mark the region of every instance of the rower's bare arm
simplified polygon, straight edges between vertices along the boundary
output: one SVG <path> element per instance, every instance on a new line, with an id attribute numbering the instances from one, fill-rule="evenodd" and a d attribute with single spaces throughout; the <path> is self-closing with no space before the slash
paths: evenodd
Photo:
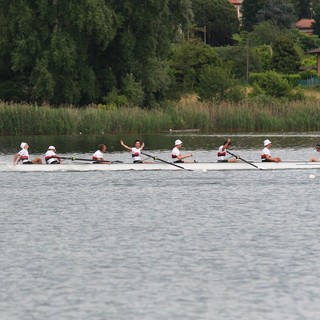
<path id="1" fill-rule="evenodd" d="M 13 165 L 16 165 L 20 160 L 20 156 L 18 152 L 17 154 L 15 154 L 13 161 Z"/>
<path id="2" fill-rule="evenodd" d="M 186 158 L 192 157 L 192 154 L 187 154 L 178 156 L 176 157 L 180 160 L 182 160 Z"/>
<path id="3" fill-rule="evenodd" d="M 281 162 L 281 159 L 279 157 L 275 157 L 267 156 L 267 158 L 269 161 L 276 162 L 276 163 Z"/>
<path id="4" fill-rule="evenodd" d="M 120 140 L 120 144 L 125 148 L 130 151 L 132 150 L 131 147 L 127 146 L 123 141 L 124 140 Z"/>

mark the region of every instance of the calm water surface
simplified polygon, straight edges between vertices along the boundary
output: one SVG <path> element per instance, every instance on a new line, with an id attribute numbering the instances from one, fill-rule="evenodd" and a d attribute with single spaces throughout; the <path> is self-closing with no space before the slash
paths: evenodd
<path id="1" fill-rule="evenodd" d="M 211 319 L 258 319 L 283 320 L 320 319 L 320 240 L 319 198 L 320 174 L 318 170 L 301 170 L 273 172 L 255 170 L 244 172 L 69 172 L 42 173 L 0 172 L 0 237 L 1 259 L 0 284 L 0 319 L 22 319 L 135 319 Z M 282 157 L 303 158 L 313 150 L 292 146 L 278 151 Z M 242 157 L 254 158 L 257 150 L 253 147 L 249 150 L 240 149 Z M 198 158 L 210 160 L 211 152 L 199 149 Z M 124 158 L 129 155 L 116 152 L 115 156 Z M 2 158 L 9 159 L 12 154 L 5 154 Z M 308 178 L 312 174 L 316 179 Z"/>

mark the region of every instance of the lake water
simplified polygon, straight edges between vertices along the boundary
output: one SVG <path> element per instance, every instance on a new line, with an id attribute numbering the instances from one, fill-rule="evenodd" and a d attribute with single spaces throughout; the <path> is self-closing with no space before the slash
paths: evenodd
<path id="1" fill-rule="evenodd" d="M 255 170 L 244 172 L 199 172 L 195 171 L 155 172 L 26 172 L 0 172 L 0 236 L 1 260 L 0 283 L 0 319 L 119 319 L 124 320 L 161 319 L 242 319 L 284 320 L 320 319 L 320 242 L 319 195 L 320 175 L 318 170 L 268 171 Z M 266 137 L 286 144 L 275 144 L 274 153 L 288 159 L 304 159 L 314 154 L 311 146 L 317 139 L 317 135 L 307 135 L 302 144 L 303 137 Z M 183 141 L 204 140 L 205 144 L 195 149 L 189 148 L 198 160 L 209 161 L 216 158 L 210 149 L 212 141 L 221 141 L 222 137 L 202 137 L 184 136 Z M 239 138 L 241 143 L 236 152 L 246 159 L 254 159 L 262 148 L 251 141 L 265 137 L 247 137 L 248 149 L 244 148 L 246 137 Z M 128 153 L 117 151 L 110 153 L 111 158 L 128 159 Z M 2 154 L 1 161 L 10 161 L 13 147 L 8 144 L 8 152 Z M 164 157 L 167 153 L 160 148 L 151 151 Z M 70 153 L 80 151 L 75 147 Z M 89 157 L 89 150 L 82 153 Z"/>

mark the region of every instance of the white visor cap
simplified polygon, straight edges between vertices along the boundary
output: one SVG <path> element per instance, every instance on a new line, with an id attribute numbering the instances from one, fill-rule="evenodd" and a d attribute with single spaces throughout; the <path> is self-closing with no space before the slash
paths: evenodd
<path id="1" fill-rule="evenodd" d="M 272 143 L 271 142 L 269 139 L 265 139 L 267 140 L 264 140 L 264 146 L 266 146 Z"/>

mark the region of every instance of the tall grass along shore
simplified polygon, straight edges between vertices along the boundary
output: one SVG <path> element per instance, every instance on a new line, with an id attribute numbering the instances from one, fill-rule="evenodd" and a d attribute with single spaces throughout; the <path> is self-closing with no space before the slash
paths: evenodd
<path id="1" fill-rule="evenodd" d="M 206 102 L 202 102 L 191 100 L 184 100 L 176 103 L 170 102 L 160 107 L 149 110 L 136 107 L 109 108 L 101 106 L 89 106 L 85 108 L 64 107 L 56 108 L 45 106 L 9 103 L 0 103 L 0 135 L 23 135 L 75 134 L 81 132 L 85 134 L 114 133 L 152 133 L 164 131 L 171 129 L 198 129 L 202 131 L 219 132 L 241 132 L 316 131 L 320 131 L 320 103 L 316 100 L 281 103 L 270 103 L 261 105 L 257 103 L 242 103 L 238 104 Z"/>

